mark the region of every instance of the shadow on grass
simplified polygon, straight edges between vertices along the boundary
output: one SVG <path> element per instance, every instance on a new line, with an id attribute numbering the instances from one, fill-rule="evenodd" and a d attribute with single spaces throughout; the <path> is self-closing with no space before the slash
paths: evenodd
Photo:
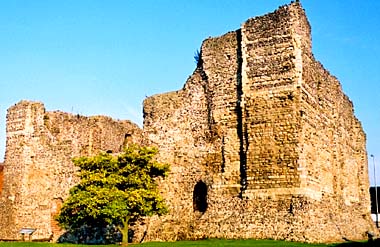
<path id="1" fill-rule="evenodd" d="M 380 247 L 380 239 L 378 239 L 374 240 L 365 242 L 348 242 L 335 245 L 333 246 L 336 247 L 369 247 Z"/>

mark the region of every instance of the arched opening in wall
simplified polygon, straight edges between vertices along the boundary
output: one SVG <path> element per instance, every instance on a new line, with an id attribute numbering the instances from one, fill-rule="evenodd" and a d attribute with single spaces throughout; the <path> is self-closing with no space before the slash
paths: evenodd
<path id="1" fill-rule="evenodd" d="M 132 134 L 128 133 L 126 133 L 124 137 L 124 140 L 122 145 L 120 149 L 122 149 L 119 151 L 123 151 L 127 146 L 128 148 L 128 145 L 132 143 Z"/>
<path id="2" fill-rule="evenodd" d="M 194 188 L 193 195 L 193 205 L 194 211 L 197 211 L 202 213 L 206 212 L 207 208 L 208 208 L 207 197 L 208 190 L 207 186 L 203 181 L 199 181 L 195 186 Z"/>

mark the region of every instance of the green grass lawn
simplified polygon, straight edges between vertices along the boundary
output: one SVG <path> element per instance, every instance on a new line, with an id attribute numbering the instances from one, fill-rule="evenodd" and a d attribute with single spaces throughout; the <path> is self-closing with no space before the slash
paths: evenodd
<path id="1" fill-rule="evenodd" d="M 310 244 L 290 242 L 283 241 L 263 240 L 228 240 L 210 239 L 212 240 L 189 241 L 167 242 L 151 242 L 140 244 L 129 244 L 129 246 L 138 247 L 180 247 L 201 246 L 232 247 L 246 247 L 250 246 L 257 247 L 268 247 L 272 246 L 279 247 L 346 247 L 353 246 L 362 247 L 377 246 L 366 243 L 354 243 L 332 244 Z M 89 246 L 96 247 L 106 246 L 109 247 L 119 247 L 119 245 L 91 245 L 69 244 L 40 243 L 33 242 L 0 242 L 0 247 L 91 247 Z"/>
<path id="2" fill-rule="evenodd" d="M 289 242 L 283 241 L 261 240 L 219 240 L 216 239 L 212 240 L 190 241 L 166 242 L 151 242 L 140 244 L 131 244 L 128 246 L 139 247 L 193 247 L 197 246 L 222 247 L 246 247 L 250 246 L 257 247 L 268 247 L 272 246 L 281 247 L 320 247 L 357 246 L 371 246 L 364 243 L 356 243 L 352 244 L 348 243 L 342 244 L 312 244 Z M 94 247 L 94 245 L 86 245 L 64 244 L 47 243 L 29 242 L 0 242 L 0 247 L 90 247 Z M 96 247 L 104 246 L 111 247 L 115 247 L 120 245 L 96 245 Z"/>
<path id="3" fill-rule="evenodd" d="M 275 246 L 282 247 L 307 247 L 322 246 L 326 247 L 328 245 L 317 245 L 298 243 L 287 242 L 283 241 L 261 240 L 219 240 L 215 239 L 213 240 L 191 241 L 182 241 L 170 243 L 161 243 L 157 242 L 153 243 L 146 243 L 139 246 L 144 247 L 187 247 L 204 246 L 204 247 L 208 246 L 223 247 L 246 247 L 250 246 L 265 247 Z"/>

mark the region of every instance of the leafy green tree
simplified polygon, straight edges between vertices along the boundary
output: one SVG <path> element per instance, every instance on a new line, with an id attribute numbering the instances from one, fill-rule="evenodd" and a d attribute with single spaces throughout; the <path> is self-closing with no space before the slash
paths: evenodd
<path id="1" fill-rule="evenodd" d="M 123 244 L 128 244 L 128 227 L 130 223 L 143 216 L 161 215 L 167 213 L 167 208 L 157 189 L 156 178 L 166 176 L 169 169 L 168 165 L 159 163 L 154 159 L 157 149 L 148 147 L 131 146 L 126 148 L 124 152 L 118 155 L 103 153 L 93 157 L 83 157 L 74 159 L 74 164 L 80 168 L 79 172 L 80 182 L 70 190 L 70 195 L 64 203 L 56 220 L 66 229 L 74 229 L 83 226 L 104 227 L 108 225 L 115 225 L 122 234 L 122 240 Z"/>

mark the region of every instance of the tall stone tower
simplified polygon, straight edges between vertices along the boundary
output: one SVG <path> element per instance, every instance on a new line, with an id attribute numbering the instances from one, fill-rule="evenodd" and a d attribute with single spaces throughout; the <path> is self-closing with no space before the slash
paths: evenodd
<path id="1" fill-rule="evenodd" d="M 216 38 L 209 38 L 203 42 L 197 68 L 181 90 L 147 98 L 144 102 L 144 132 L 146 137 L 161 150 L 160 160 L 172 164 L 172 171 L 167 181 L 162 184 L 162 189 L 170 204 L 170 215 L 151 222 L 152 229 L 148 238 L 157 239 L 220 237 L 227 238 L 270 238 L 312 242 L 339 241 L 343 238 L 356 239 L 366 238 L 366 231 L 374 230 L 370 217 L 369 204 L 367 160 L 365 142 L 366 138 L 360 123 L 354 115 L 352 103 L 342 91 L 339 81 L 326 70 L 312 55 L 310 24 L 299 1 L 282 7 L 272 13 L 248 20 L 237 30 Z"/>

